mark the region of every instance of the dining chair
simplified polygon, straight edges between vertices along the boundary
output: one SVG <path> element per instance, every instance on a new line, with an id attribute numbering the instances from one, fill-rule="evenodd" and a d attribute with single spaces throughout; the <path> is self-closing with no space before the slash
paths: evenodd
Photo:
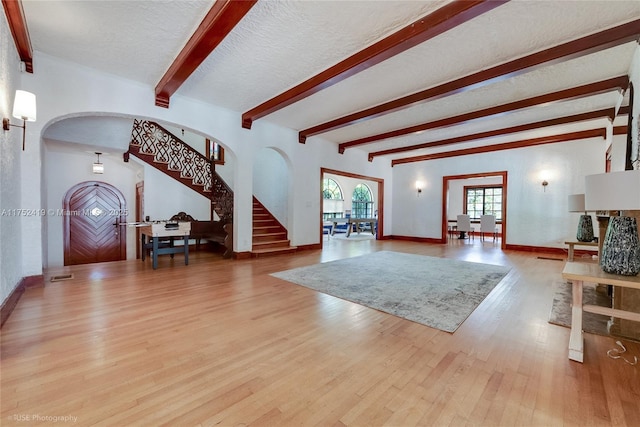
<path id="1" fill-rule="evenodd" d="M 484 242 L 484 233 L 490 233 L 493 238 L 494 243 L 497 236 L 496 219 L 494 215 L 481 215 L 480 222 L 480 232 L 481 238 Z"/>
<path id="2" fill-rule="evenodd" d="M 468 233 L 469 237 L 474 238 L 474 230 L 471 226 L 470 218 L 469 215 L 463 214 L 457 216 L 457 231 L 461 233 L 461 238 L 464 238 L 462 233 Z"/>

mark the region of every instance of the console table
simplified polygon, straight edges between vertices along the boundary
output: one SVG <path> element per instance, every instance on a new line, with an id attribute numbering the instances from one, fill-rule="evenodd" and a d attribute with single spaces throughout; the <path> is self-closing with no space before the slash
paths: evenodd
<path id="1" fill-rule="evenodd" d="M 141 258 L 144 262 L 147 248 L 152 250 L 152 256 L 153 270 L 157 269 L 158 262 L 157 257 L 162 254 L 170 254 L 173 258 L 173 254 L 183 252 L 185 259 L 185 265 L 188 265 L 189 236 L 191 228 L 190 222 L 181 222 L 177 223 L 177 227 L 173 224 L 165 222 L 159 222 L 140 227 L 141 234 L 142 252 Z M 172 240 L 177 237 L 182 237 L 184 242 L 183 247 L 175 247 Z M 161 238 L 170 238 L 170 243 L 160 243 Z M 146 238 L 149 238 L 150 243 L 146 243 Z"/>
<path id="2" fill-rule="evenodd" d="M 578 245 L 579 246 L 587 246 L 594 247 L 598 248 L 600 243 L 592 241 L 591 242 L 569 241 L 565 241 L 564 243 L 569 246 L 568 253 L 568 261 L 570 262 L 574 261 L 574 246 Z"/>
<path id="3" fill-rule="evenodd" d="M 611 274 L 603 272 L 598 264 L 590 263 L 567 262 L 562 273 L 563 278 L 572 281 L 572 311 L 571 330 L 569 344 L 569 359 L 583 363 L 584 343 L 582 328 L 582 319 L 583 311 L 620 318 L 633 321 L 640 322 L 640 313 L 625 311 L 617 309 L 583 304 L 583 283 L 601 283 L 629 288 L 640 289 L 640 276 L 626 276 Z"/>

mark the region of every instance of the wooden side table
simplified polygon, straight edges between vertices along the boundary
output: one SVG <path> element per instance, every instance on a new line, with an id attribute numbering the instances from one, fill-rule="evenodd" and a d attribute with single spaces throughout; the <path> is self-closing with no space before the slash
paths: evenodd
<path id="1" fill-rule="evenodd" d="M 569 241 L 565 241 L 564 243 L 569 246 L 568 253 L 568 261 L 573 263 L 574 259 L 574 248 L 576 245 L 579 246 L 587 246 L 599 248 L 599 243 L 597 242 L 591 242 Z"/>
<path id="2" fill-rule="evenodd" d="M 567 262 L 562 273 L 562 277 L 572 281 L 572 313 L 571 330 L 569 344 L 569 359 L 583 363 L 584 343 L 582 327 L 582 320 L 583 311 L 620 318 L 633 321 L 640 322 L 640 313 L 625 311 L 617 309 L 583 304 L 583 282 L 600 283 L 636 289 L 640 289 L 640 276 L 628 276 L 616 275 L 603 272 L 598 264 L 573 262 Z"/>

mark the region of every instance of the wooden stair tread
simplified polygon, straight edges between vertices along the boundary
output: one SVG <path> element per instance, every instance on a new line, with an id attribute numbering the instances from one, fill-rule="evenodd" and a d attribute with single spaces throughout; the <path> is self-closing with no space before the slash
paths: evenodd
<path id="1" fill-rule="evenodd" d="M 287 239 L 287 231 L 271 213 L 271 212 L 254 197 L 253 203 L 252 220 L 253 229 L 252 234 L 252 249 L 250 252 L 253 257 L 282 254 L 294 253 L 298 248 L 290 246 L 290 240 Z"/>
<path id="2" fill-rule="evenodd" d="M 254 230 L 253 237 L 271 237 L 282 236 L 286 237 L 286 231 L 282 231 L 267 233 L 255 233 L 255 231 Z"/>
<path id="3" fill-rule="evenodd" d="M 253 247 L 259 246 L 263 246 L 281 244 L 285 245 L 283 244 L 289 245 L 290 241 L 285 239 L 286 240 L 273 240 L 261 242 L 253 242 Z"/>

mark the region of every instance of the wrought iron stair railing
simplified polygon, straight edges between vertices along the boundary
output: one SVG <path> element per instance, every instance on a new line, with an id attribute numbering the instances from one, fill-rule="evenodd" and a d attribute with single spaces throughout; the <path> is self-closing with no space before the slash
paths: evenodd
<path id="1" fill-rule="evenodd" d="M 150 121 L 135 119 L 128 153 L 132 154 L 211 200 L 214 211 L 224 222 L 232 222 L 233 216 L 233 192 L 216 171 L 211 161 L 157 123 Z"/>

